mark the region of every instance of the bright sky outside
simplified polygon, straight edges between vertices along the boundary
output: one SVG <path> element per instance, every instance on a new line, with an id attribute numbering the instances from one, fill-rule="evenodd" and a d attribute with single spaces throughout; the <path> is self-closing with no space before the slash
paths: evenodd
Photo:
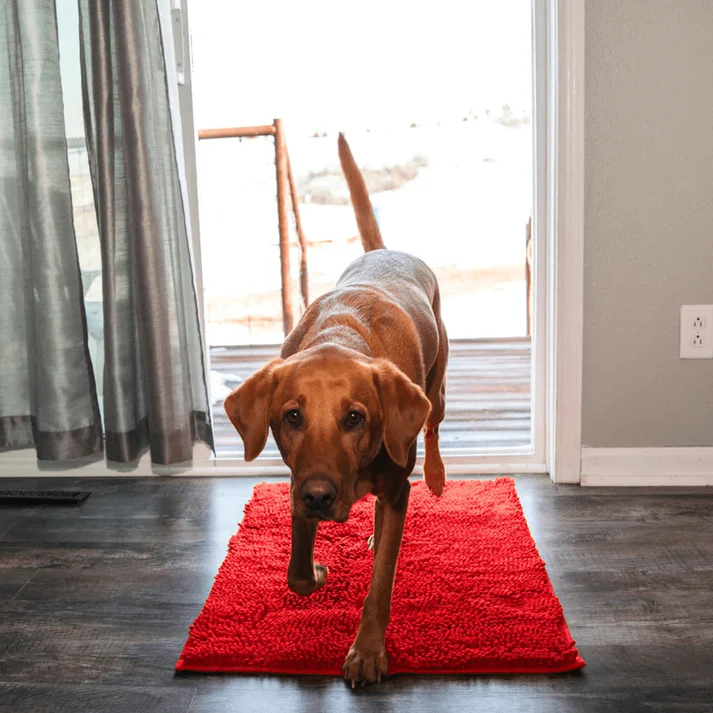
<path id="1" fill-rule="evenodd" d="M 278 115 L 293 131 L 340 130 L 460 118 L 469 112 L 498 111 L 508 103 L 516 116 L 531 112 L 531 34 L 530 0 L 440 0 L 436 3 L 395 0 L 361 0 L 354 2 L 319 0 L 248 2 L 232 0 L 201 0 L 190 5 L 195 65 L 195 111 L 198 128 L 270 123 Z"/>

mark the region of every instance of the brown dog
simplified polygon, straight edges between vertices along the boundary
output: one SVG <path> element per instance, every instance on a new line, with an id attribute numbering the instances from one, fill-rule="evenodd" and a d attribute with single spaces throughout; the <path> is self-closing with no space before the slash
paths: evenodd
<path id="1" fill-rule="evenodd" d="M 415 465 L 418 433 L 425 424 L 425 481 L 438 496 L 444 488 L 445 472 L 438 446 L 438 427 L 444 417 L 448 339 L 440 314 L 440 298 L 436 276 L 422 261 L 407 254 L 385 250 L 366 187 L 343 135 L 339 135 L 339 156 L 348 185 L 365 253 L 348 267 L 333 290 L 314 301 L 286 339 L 280 355 L 234 390 L 225 401 L 225 410 L 244 441 L 246 461 L 254 460 L 264 448 L 270 426 L 281 454 L 291 473 L 292 549 L 288 573 L 289 588 L 307 596 L 326 583 L 327 569 L 313 560 L 314 543 L 319 520 L 346 521 L 353 503 L 368 493 L 376 494 L 373 538 L 374 561 L 371 587 L 365 600 L 360 627 L 343 666 L 345 678 L 353 683 L 378 681 L 388 670 L 383 636 L 389 619 L 392 589 L 410 488 L 409 477 Z"/>

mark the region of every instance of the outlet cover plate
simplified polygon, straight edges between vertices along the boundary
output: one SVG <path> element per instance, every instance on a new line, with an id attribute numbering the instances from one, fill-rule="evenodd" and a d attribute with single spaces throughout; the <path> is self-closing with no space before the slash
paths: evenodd
<path id="1" fill-rule="evenodd" d="M 713 359 L 713 305 L 682 305 L 681 310 L 680 333 L 680 359 Z"/>

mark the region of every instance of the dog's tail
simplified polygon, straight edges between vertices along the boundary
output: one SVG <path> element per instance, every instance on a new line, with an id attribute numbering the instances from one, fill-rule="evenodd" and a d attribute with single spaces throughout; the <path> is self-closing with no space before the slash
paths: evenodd
<path id="1" fill-rule="evenodd" d="M 338 140 L 338 147 L 341 166 L 347 182 L 360 236 L 365 252 L 385 248 L 375 216 L 364 179 L 354 159 L 344 135 L 340 132 Z"/>

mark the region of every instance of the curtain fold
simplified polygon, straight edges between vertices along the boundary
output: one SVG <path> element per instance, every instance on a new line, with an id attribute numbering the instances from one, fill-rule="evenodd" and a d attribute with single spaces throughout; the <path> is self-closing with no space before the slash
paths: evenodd
<path id="1" fill-rule="evenodd" d="M 179 180 L 180 144 L 173 137 L 180 135 L 180 124 L 174 125 L 169 103 L 168 73 L 156 0 L 79 0 L 82 74 L 86 133 L 101 245 L 105 349 L 104 406 L 107 460 L 126 463 L 136 460 L 148 446 L 154 463 L 171 464 L 190 461 L 194 442 L 213 443 L 190 246 L 189 223 Z"/>
<path id="2" fill-rule="evenodd" d="M 88 349 L 82 285 L 74 229 L 60 75 L 56 12 L 54 0 L 1 0 L 0 5 L 0 449 L 36 447 L 39 460 L 64 460 L 102 452 L 102 431 L 92 367 Z"/>

